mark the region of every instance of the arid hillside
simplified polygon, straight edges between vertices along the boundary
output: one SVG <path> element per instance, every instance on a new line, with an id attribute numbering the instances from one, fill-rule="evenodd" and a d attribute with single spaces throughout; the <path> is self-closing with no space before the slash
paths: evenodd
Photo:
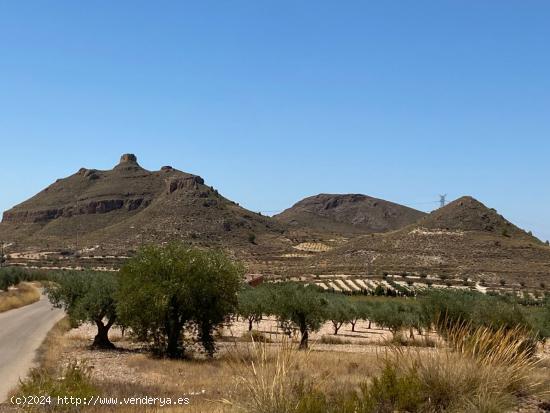
<path id="1" fill-rule="evenodd" d="M 372 234 L 359 237 L 340 247 L 319 255 L 315 258 L 318 271 L 330 273 L 356 273 L 409 272 L 443 274 L 495 280 L 503 279 L 520 281 L 526 279 L 537 282 L 547 282 L 550 275 L 550 247 L 531 235 L 512 224 L 494 210 L 488 208 L 478 201 L 470 197 L 463 197 L 433 212 L 414 224 L 393 232 L 382 234 Z"/>
<path id="2" fill-rule="evenodd" d="M 303 199 L 290 208 L 273 217 L 293 228 L 306 228 L 321 234 L 328 233 L 349 236 L 395 230 L 413 223 L 424 217 L 425 213 L 394 203 L 360 194 L 320 194 Z"/>
<path id="3" fill-rule="evenodd" d="M 82 169 L 67 178 L 60 179 L 33 197 L 5 212 L 0 227 L 0 238 L 11 245 L 11 250 L 33 247 L 41 250 L 64 249 L 71 251 L 92 251 L 96 254 L 124 254 L 146 243 L 161 243 L 173 240 L 184 240 L 198 245 L 227 248 L 243 258 L 281 253 L 289 247 L 290 242 L 284 238 L 284 225 L 270 218 L 247 210 L 220 195 L 217 190 L 207 185 L 200 176 L 189 174 L 166 165 L 157 171 L 147 171 L 139 165 L 134 155 L 126 154 L 121 157 L 120 163 L 111 170 Z"/>

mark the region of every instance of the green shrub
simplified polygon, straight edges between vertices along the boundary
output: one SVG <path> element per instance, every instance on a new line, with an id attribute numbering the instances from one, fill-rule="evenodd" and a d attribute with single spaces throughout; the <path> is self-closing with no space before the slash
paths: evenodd
<path id="1" fill-rule="evenodd" d="M 387 362 L 384 368 L 379 376 L 373 378 L 371 383 L 364 383 L 361 387 L 361 394 L 358 401 L 358 411 L 362 413 L 392 412 L 396 411 L 401 412 L 418 412 L 424 401 L 423 391 L 421 382 L 417 374 L 413 371 L 403 372 L 393 363 Z"/>

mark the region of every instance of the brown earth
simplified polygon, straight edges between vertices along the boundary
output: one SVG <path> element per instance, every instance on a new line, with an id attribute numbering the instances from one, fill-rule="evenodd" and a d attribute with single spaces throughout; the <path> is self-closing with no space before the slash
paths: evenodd
<path id="1" fill-rule="evenodd" d="M 417 221 L 426 215 L 424 212 L 383 200 L 359 194 L 320 194 L 303 199 L 273 218 L 294 228 L 305 228 L 320 234 L 330 233 L 345 236 L 353 236 L 361 234 L 384 232 L 401 228 Z"/>

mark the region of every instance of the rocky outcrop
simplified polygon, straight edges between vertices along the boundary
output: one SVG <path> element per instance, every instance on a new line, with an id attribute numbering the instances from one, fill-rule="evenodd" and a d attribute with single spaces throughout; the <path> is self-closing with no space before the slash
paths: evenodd
<path id="1" fill-rule="evenodd" d="M 120 159 L 120 164 L 125 163 L 133 163 L 137 164 L 137 157 L 133 154 L 123 154 Z"/>
<path id="2" fill-rule="evenodd" d="M 123 154 L 120 159 L 119 164 L 115 166 L 114 170 L 121 170 L 132 171 L 143 170 L 143 168 L 139 165 L 137 161 L 137 157 L 133 154 Z"/>
<path id="3" fill-rule="evenodd" d="M 168 182 L 168 193 L 170 194 L 176 191 L 181 190 L 195 189 L 199 189 L 199 185 L 204 185 L 204 180 L 200 176 L 191 175 L 187 176 L 178 176 L 171 178 Z"/>

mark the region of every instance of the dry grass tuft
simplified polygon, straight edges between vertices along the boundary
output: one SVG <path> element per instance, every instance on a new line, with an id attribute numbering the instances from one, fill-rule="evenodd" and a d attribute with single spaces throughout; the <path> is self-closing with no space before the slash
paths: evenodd
<path id="1" fill-rule="evenodd" d="M 310 351 L 305 352 L 299 351 L 297 345 L 287 338 L 283 338 L 274 351 L 264 342 L 253 342 L 244 349 L 235 347 L 236 351 L 232 355 L 233 357 L 228 359 L 234 371 L 238 386 L 242 387 L 245 397 L 238 401 L 223 401 L 239 410 L 248 412 L 265 413 L 288 413 L 296 411 L 297 401 L 295 395 L 297 386 L 313 385 L 303 373 L 308 362 Z"/>
<path id="2" fill-rule="evenodd" d="M 0 292 L 0 313 L 25 306 L 33 303 L 39 301 L 40 297 L 40 291 L 31 284 L 29 283 L 23 282 L 18 284 L 17 288 L 6 292 Z"/>
<path id="3" fill-rule="evenodd" d="M 537 340 L 533 333 L 521 327 L 507 329 L 502 327 L 494 331 L 486 327 L 472 328 L 468 323 L 463 323 L 446 330 L 445 333 L 450 349 L 466 358 L 474 360 L 481 368 L 498 369 L 501 377 L 500 388 L 519 396 L 537 394 L 548 385 L 548 381 L 534 380 L 536 373 L 540 366 L 541 360 L 535 356 L 536 352 Z"/>

